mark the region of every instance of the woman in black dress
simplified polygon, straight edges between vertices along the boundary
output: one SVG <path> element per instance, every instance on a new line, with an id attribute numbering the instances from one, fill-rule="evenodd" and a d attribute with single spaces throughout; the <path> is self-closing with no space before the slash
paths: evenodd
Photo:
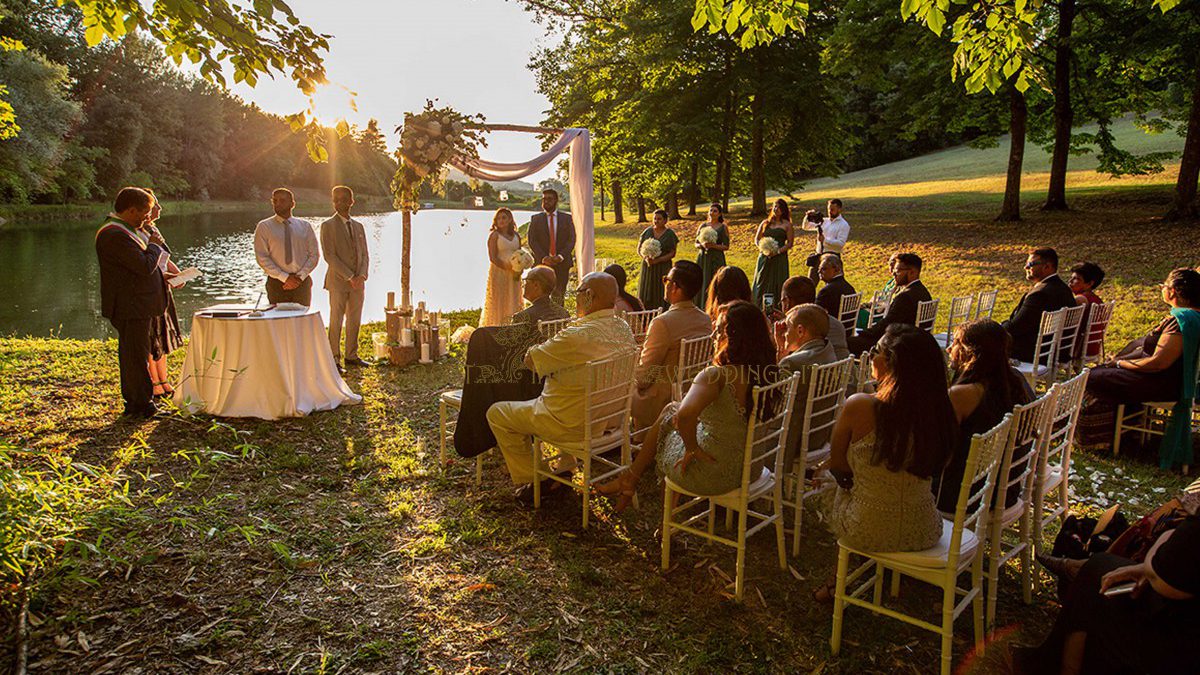
<path id="1" fill-rule="evenodd" d="M 170 397 L 174 392 L 168 373 L 167 356 L 183 344 L 171 285 L 167 283 L 166 288 L 167 307 L 163 315 L 152 320 L 150 340 L 151 351 L 148 366 L 155 397 Z M 157 220 L 161 214 L 161 206 L 157 198 L 149 188 L 143 188 L 154 196 L 154 203 L 147 219 L 140 229 L 149 241 L 158 245 L 170 255 L 170 250 L 156 225 Z M 163 279 L 169 280 L 181 272 L 173 261 L 168 260 L 166 272 Z"/>

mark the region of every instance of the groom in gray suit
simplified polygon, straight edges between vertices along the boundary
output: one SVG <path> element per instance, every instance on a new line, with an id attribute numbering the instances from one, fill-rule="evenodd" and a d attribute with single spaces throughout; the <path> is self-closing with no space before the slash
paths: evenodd
<path id="1" fill-rule="evenodd" d="M 321 247 L 328 266 L 324 287 L 330 294 L 330 313 L 328 335 L 335 362 L 340 360 L 341 351 L 340 346 L 343 320 L 346 328 L 346 352 L 345 365 L 366 365 L 358 356 L 358 337 L 364 298 L 365 282 L 368 276 L 369 258 L 364 226 L 349 215 L 354 202 L 353 190 L 346 186 L 337 186 L 332 189 L 332 199 L 335 215 L 322 223 L 320 229 Z"/>
<path id="2" fill-rule="evenodd" d="M 575 244 L 575 232 L 571 214 L 557 210 L 559 196 L 556 190 L 547 188 L 542 193 L 542 212 L 535 214 L 531 217 L 528 233 L 528 243 L 538 264 L 549 266 L 554 269 L 556 276 L 556 286 L 552 295 L 553 300 L 559 304 L 563 304 L 570 271 L 573 265 L 573 252 Z"/>

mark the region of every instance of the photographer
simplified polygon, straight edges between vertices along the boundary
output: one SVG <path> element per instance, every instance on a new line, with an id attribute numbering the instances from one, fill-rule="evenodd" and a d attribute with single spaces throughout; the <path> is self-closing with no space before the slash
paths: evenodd
<path id="1" fill-rule="evenodd" d="M 809 210 L 806 214 L 801 228 L 807 230 L 815 230 L 817 234 L 817 242 L 815 253 L 807 258 L 806 263 L 809 268 L 809 278 L 817 284 L 820 259 L 823 254 L 831 254 L 840 257 L 849 237 L 850 227 L 848 223 L 842 216 L 842 203 L 840 199 L 830 199 L 827 205 L 828 216 L 823 217 L 818 211 Z"/>

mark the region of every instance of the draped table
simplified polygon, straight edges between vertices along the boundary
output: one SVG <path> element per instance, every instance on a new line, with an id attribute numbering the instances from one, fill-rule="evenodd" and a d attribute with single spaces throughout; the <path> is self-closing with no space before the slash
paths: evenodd
<path id="1" fill-rule="evenodd" d="M 212 312 L 231 313 L 238 308 L 216 307 L 197 311 L 193 318 L 190 343 L 186 355 L 180 384 L 175 388 L 174 403 L 188 412 L 202 412 L 221 417 L 254 417 L 265 419 L 302 416 L 314 411 L 331 410 L 343 404 L 360 404 L 363 397 L 352 392 L 339 373 L 332 355 L 320 312 L 309 307 L 297 310 L 273 309 L 253 315 L 243 312 L 241 316 L 214 316 Z"/>

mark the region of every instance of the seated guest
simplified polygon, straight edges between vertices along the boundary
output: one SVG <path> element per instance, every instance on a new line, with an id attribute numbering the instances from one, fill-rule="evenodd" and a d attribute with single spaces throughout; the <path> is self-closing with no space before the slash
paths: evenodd
<path id="1" fill-rule="evenodd" d="M 1075 297 L 1076 303 L 1089 306 L 1084 315 L 1083 321 L 1089 322 L 1090 304 L 1103 304 L 1103 300 L 1093 291 L 1103 280 L 1105 273 L 1097 264 L 1090 262 L 1085 262 L 1071 268 L 1071 274 L 1067 283 Z M 1102 346 L 1101 339 L 1104 333 L 1105 326 L 1098 326 L 1089 336 L 1084 338 L 1084 333 L 1080 333 L 1076 341 L 1074 357 L 1079 357 L 1082 353 L 1085 344 L 1090 342 L 1088 349 L 1088 356 L 1093 357 L 1098 355 Z"/>
<path id="2" fill-rule="evenodd" d="M 530 306 L 515 313 L 510 321 L 514 324 L 529 324 L 535 328 L 540 321 L 558 320 L 569 318 L 569 312 L 559 304 L 553 301 L 552 296 L 557 284 L 556 273 L 552 267 L 538 265 L 524 272 L 522 293 L 525 300 L 529 301 Z"/>
<path id="3" fill-rule="evenodd" d="M 669 304 L 669 309 L 652 320 L 641 352 L 636 376 L 637 388 L 632 405 L 632 416 L 637 430 L 651 425 L 671 398 L 680 352 L 680 341 L 711 335 L 713 326 L 710 317 L 696 306 L 693 299 L 699 291 L 703 273 L 699 265 L 689 260 L 676 260 L 663 280 L 665 301 Z"/>
<path id="4" fill-rule="evenodd" d="M 621 266 L 615 263 L 607 266 L 602 272 L 614 277 L 618 284 L 618 297 L 614 309 L 618 314 L 623 313 L 639 311 L 644 311 L 644 307 L 639 299 L 626 291 L 627 275 L 626 270 Z"/>
<path id="5" fill-rule="evenodd" d="M 530 348 L 525 358 L 525 366 L 546 379 L 542 394 L 532 401 L 504 401 L 493 404 L 487 411 L 487 418 L 514 484 L 526 486 L 532 483 L 535 474 L 532 453 L 531 435 L 535 435 L 548 442 L 579 442 L 583 437 L 584 400 L 586 365 L 589 361 L 607 358 L 636 349 L 636 343 L 628 324 L 614 314 L 613 308 L 617 294 L 617 283 L 611 276 L 603 273 L 592 273 L 585 276 L 576 291 L 577 313 L 580 318 L 543 343 Z M 522 489 L 517 495 L 522 500 L 532 498 L 532 490 Z"/>
<path id="6" fill-rule="evenodd" d="M 741 268 L 733 266 L 726 266 L 719 269 L 713 277 L 707 295 L 708 299 L 705 311 L 715 323 L 719 308 L 728 303 L 738 300 L 752 301 L 752 291 L 748 277 Z"/>
<path id="7" fill-rule="evenodd" d="M 1200 636 L 1200 520 L 1195 514 L 1185 517 L 1178 527 L 1160 534 L 1141 563 L 1107 553 L 1097 553 L 1085 562 L 1070 587 L 1048 638 L 1037 648 L 1016 647 L 1012 650 L 1014 672 L 1023 675 L 1082 673 L 1148 673 L 1157 675 L 1200 672 L 1200 651 L 1194 647 Z M 1132 593 L 1108 596 L 1105 592 L 1129 583 L 1134 584 Z"/>
<path id="8" fill-rule="evenodd" d="M 1010 337 L 1000 324 L 990 319 L 979 319 L 958 326 L 948 351 L 954 376 L 949 395 L 960 423 L 958 441 L 949 464 L 934 481 L 934 491 L 938 498 L 938 509 L 945 514 L 952 514 L 956 507 L 973 435 L 987 432 L 1001 422 L 1014 406 L 1026 404 L 1034 399 L 1034 393 L 1025 378 L 1011 366 L 1008 356 Z M 1008 494 L 1006 506 L 1014 505 L 1019 495 L 1019 486 Z M 1011 475 L 1022 473 L 1024 466 L 1012 466 Z"/>
<path id="9" fill-rule="evenodd" d="M 1039 248 L 1029 254 L 1025 267 L 1025 277 L 1035 285 L 1023 296 L 1007 321 L 1002 324 L 1012 337 L 1011 357 L 1027 362 L 1032 361 L 1036 347 L 1041 319 L 1043 312 L 1074 306 L 1076 302 L 1070 289 L 1058 274 L 1058 254 L 1053 248 Z"/>
<path id="10" fill-rule="evenodd" d="M 785 314 L 793 308 L 802 305 L 814 303 L 816 295 L 814 283 L 806 277 L 800 276 L 794 276 L 785 281 L 781 291 L 781 299 L 780 306 Z M 826 334 L 826 338 L 830 343 L 838 360 L 846 358 L 849 354 L 846 342 L 845 327 L 832 316 Z M 782 333 L 786 328 L 778 321 L 775 325 L 776 346 L 782 343 L 783 338 Z"/>
<path id="11" fill-rule="evenodd" d="M 1162 444 L 1162 460 L 1166 460 L 1180 450 L 1191 456 L 1190 425 L 1184 417 L 1189 417 L 1195 384 L 1195 365 L 1200 337 L 1200 274 L 1189 268 L 1179 268 L 1170 273 L 1161 288 L 1162 300 L 1171 307 L 1170 312 L 1148 335 L 1127 345 L 1112 362 L 1092 368 L 1086 384 L 1087 398 L 1081 418 L 1081 433 L 1085 445 L 1102 447 L 1110 438 L 1114 423 L 1116 405 L 1176 401 L 1176 408 Z"/>
<path id="12" fill-rule="evenodd" d="M 840 484 L 833 501 L 830 524 L 838 539 L 855 549 L 882 552 L 925 550 L 939 542 L 944 524 L 931 489 L 931 477 L 944 469 L 956 448 L 959 422 L 946 389 L 944 356 L 935 339 L 928 332 L 911 325 L 891 324 L 875 346 L 871 372 L 879 384 L 876 394 L 855 394 L 846 401 L 833 430 L 828 467 Z M 828 583 L 815 594 L 817 601 L 831 602 L 833 583 Z"/>
<path id="13" fill-rule="evenodd" d="M 811 367 L 830 364 L 838 360 L 834 348 L 826 338 L 831 325 L 837 323 L 818 305 L 809 303 L 793 307 L 787 313 L 784 323 L 786 331 L 784 339 L 777 341 L 779 366 L 783 377 L 801 373 L 788 440 L 785 447 L 785 467 L 790 470 L 800 440 L 810 380 Z M 827 428 L 811 434 L 809 440 L 809 450 L 819 450 L 829 439 L 831 429 Z M 833 411 L 822 407 L 820 416 L 815 414 L 812 422 L 814 426 L 825 424 L 832 418 Z M 810 282 L 806 277 L 794 277 Z"/>
<path id="14" fill-rule="evenodd" d="M 855 290 L 844 277 L 842 259 L 837 255 L 826 254 L 821 257 L 818 273 L 824 285 L 817 294 L 816 303 L 821 306 L 833 317 L 838 318 L 841 310 L 841 300 L 843 296 L 855 294 Z"/>
<path id="15" fill-rule="evenodd" d="M 630 469 L 613 480 L 597 487 L 601 494 L 620 497 L 615 507 L 619 513 L 629 506 L 641 477 L 656 460 L 659 472 L 690 492 L 701 495 L 720 495 L 735 489 L 741 484 L 748 419 L 751 411 L 753 387 L 772 384 L 777 371 L 772 360 L 773 346 L 764 316 L 757 306 L 747 301 L 736 301 L 719 309 L 714 335 L 715 345 L 713 365 L 698 374 L 681 403 L 669 403 L 647 433 Z M 783 401 L 767 401 L 769 410 Z M 761 466 L 751 466 L 751 472 L 761 472 Z"/>
<path id="16" fill-rule="evenodd" d="M 866 329 L 847 339 L 850 352 L 858 354 L 869 349 L 878 341 L 891 325 L 898 324 L 915 325 L 917 313 L 918 303 L 932 299 L 929 292 L 920 280 L 922 261 L 920 257 L 913 253 L 897 254 L 892 276 L 897 288 L 893 296 L 886 314 L 876 325 Z"/>

